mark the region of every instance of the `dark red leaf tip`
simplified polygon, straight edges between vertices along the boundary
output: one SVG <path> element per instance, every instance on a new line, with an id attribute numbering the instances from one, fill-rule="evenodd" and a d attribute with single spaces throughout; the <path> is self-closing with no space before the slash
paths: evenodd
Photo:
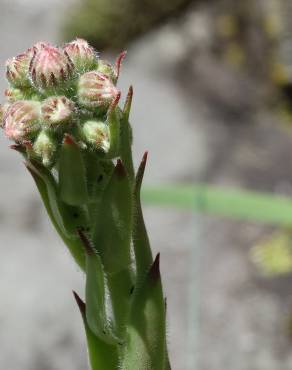
<path id="1" fill-rule="evenodd" d="M 22 143 L 25 148 L 29 150 L 33 149 L 33 145 L 31 141 L 29 140 L 24 140 Z"/>
<path id="2" fill-rule="evenodd" d="M 155 282 L 159 280 L 160 278 L 160 253 L 158 253 L 153 263 L 150 268 L 149 272 L 149 276 L 152 281 Z"/>
<path id="3" fill-rule="evenodd" d="M 129 88 L 127 96 L 127 100 L 133 99 L 132 98 L 134 93 L 133 86 L 134 85 L 130 85 Z"/>
<path id="4" fill-rule="evenodd" d="M 66 133 L 65 132 L 63 139 L 63 144 L 70 145 L 76 145 L 76 144 L 73 138 L 70 134 Z"/>
<path id="5" fill-rule="evenodd" d="M 79 296 L 74 290 L 73 293 L 73 294 L 77 304 L 81 313 L 84 314 L 86 310 L 86 306 L 85 304 Z"/>
<path id="6" fill-rule="evenodd" d="M 141 163 L 143 163 L 145 166 L 148 158 L 148 151 L 145 151 L 144 155 L 143 155 Z"/>
<path id="7" fill-rule="evenodd" d="M 127 118 L 127 120 L 130 112 L 132 102 L 133 94 L 133 86 L 131 85 L 128 90 L 128 91 L 124 105 L 123 111 Z"/>
<path id="8" fill-rule="evenodd" d="M 119 160 L 118 158 L 117 163 L 115 168 L 116 174 L 119 176 L 117 177 L 123 178 L 127 176 L 127 173 L 125 168 L 120 158 Z"/>
<path id="9" fill-rule="evenodd" d="M 16 151 L 21 153 L 25 153 L 25 149 L 23 145 L 19 144 L 13 144 L 9 146 L 9 148 Z"/>
<path id="10" fill-rule="evenodd" d="M 113 101 L 112 102 L 110 109 L 114 109 L 118 104 L 121 97 L 121 91 L 118 91 L 118 92 L 115 97 Z"/>

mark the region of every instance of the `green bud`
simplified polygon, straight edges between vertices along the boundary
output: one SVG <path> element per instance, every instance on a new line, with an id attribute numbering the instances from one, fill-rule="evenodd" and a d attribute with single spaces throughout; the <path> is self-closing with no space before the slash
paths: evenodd
<path id="1" fill-rule="evenodd" d="M 96 70 L 101 73 L 107 76 L 112 80 L 114 80 L 116 76 L 115 70 L 113 66 L 108 62 L 104 60 L 99 60 L 97 69 Z"/>
<path id="2" fill-rule="evenodd" d="M 108 125 L 101 121 L 95 121 L 91 120 L 85 122 L 82 128 L 82 132 L 84 136 L 85 141 L 89 144 L 91 144 L 94 148 L 103 150 L 104 152 L 108 152 L 110 144 L 109 141 L 109 130 Z"/>
<path id="3" fill-rule="evenodd" d="M 112 80 L 114 84 L 116 84 L 119 77 L 120 72 L 121 64 L 126 55 L 126 51 L 122 51 L 118 56 L 115 62 L 115 66 L 112 65 L 108 62 L 104 60 L 99 60 L 97 71 L 100 72 L 108 77 Z"/>
<path id="4" fill-rule="evenodd" d="M 18 100 L 25 100 L 26 97 L 23 91 L 23 89 L 13 88 L 8 88 L 10 89 L 6 89 L 4 93 L 8 101 L 12 103 Z"/>
<path id="5" fill-rule="evenodd" d="M 37 138 L 34 143 L 33 148 L 34 152 L 40 157 L 41 157 L 43 165 L 47 167 L 51 165 L 53 160 L 54 155 L 56 151 L 57 146 L 55 141 L 52 136 L 48 130 L 42 130 L 37 137 Z"/>

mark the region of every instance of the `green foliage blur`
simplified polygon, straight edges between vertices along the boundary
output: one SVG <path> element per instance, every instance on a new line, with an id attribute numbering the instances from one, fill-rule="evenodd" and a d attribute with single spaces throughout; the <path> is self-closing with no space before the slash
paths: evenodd
<path id="1" fill-rule="evenodd" d="M 96 0 L 84 0 L 71 9 L 67 15 L 63 32 L 65 39 L 71 39 L 78 36 L 86 39 L 99 50 L 109 49 L 120 49 L 126 47 L 130 41 L 150 30 L 155 26 L 171 17 L 175 17 L 187 7 L 194 0 Z"/>

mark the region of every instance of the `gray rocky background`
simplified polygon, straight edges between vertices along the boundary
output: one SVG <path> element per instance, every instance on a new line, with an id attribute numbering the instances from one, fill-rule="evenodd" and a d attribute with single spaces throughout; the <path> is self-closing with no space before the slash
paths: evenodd
<path id="1" fill-rule="evenodd" d="M 235 186 L 291 194 L 292 137 L 290 129 L 280 125 L 275 117 L 256 106 L 254 85 L 210 58 L 204 52 L 194 53 L 194 46 L 200 45 L 206 37 L 204 11 L 196 9 L 180 24 L 165 26 L 141 39 L 131 46 L 124 64 L 120 85 L 124 92 L 130 83 L 134 84 L 135 94 L 132 117 L 135 136 L 135 158 L 136 164 L 146 148 L 150 154 L 145 183 L 208 181 L 215 184 Z M 175 370 L 288 370 L 292 368 L 292 343 L 288 335 L 287 322 L 292 309 L 291 292 L 291 277 L 266 280 L 260 277 L 249 259 L 248 252 L 250 246 L 270 229 L 253 223 L 239 222 L 152 207 L 146 207 L 145 214 L 153 249 L 162 253 L 162 271 L 168 303 L 169 339 L 171 361 Z M 82 294 L 83 277 L 74 265 L 47 218 L 32 180 L 26 171 L 19 155 L 9 149 L 7 140 L 1 135 L 0 156 L 1 189 L 0 197 L 0 369 L 19 370 L 87 370 L 85 340 L 80 316 L 72 297 L 72 288 Z M 57 0 L 42 2 L 35 0 L 1 0 L 0 29 L 0 90 L 5 88 L 4 63 L 7 58 L 17 54 L 39 40 L 55 41 L 58 37 L 58 24 L 70 2 L 64 1 L 62 7 Z"/>

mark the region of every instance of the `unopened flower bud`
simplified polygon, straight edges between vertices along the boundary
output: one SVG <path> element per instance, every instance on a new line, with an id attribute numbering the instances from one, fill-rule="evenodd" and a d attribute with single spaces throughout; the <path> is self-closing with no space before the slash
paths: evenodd
<path id="1" fill-rule="evenodd" d="M 107 76 L 113 81 L 115 80 L 116 76 L 116 72 L 114 67 L 108 62 L 100 59 L 98 63 L 98 66 L 96 70 L 101 73 Z"/>
<path id="2" fill-rule="evenodd" d="M 23 88 L 24 87 L 29 87 L 31 84 L 28 71 L 29 69 L 29 65 L 31 60 L 31 56 L 27 53 L 23 53 L 6 61 L 6 77 L 9 82 L 15 87 Z"/>
<path id="3" fill-rule="evenodd" d="M 11 104 L 9 103 L 3 103 L 5 104 L 0 104 L 0 127 L 4 128 L 4 122 L 3 122 L 6 111 L 7 111 Z"/>
<path id="4" fill-rule="evenodd" d="M 55 141 L 50 133 L 46 130 L 42 130 L 37 137 L 34 143 L 33 148 L 34 151 L 37 156 L 41 157 L 42 161 L 42 163 L 46 166 L 50 166 L 52 163 L 55 151 L 56 151 L 57 146 Z"/>
<path id="5" fill-rule="evenodd" d="M 82 128 L 82 133 L 83 131 L 84 138 L 87 143 L 92 145 L 93 147 L 97 149 L 102 149 L 106 153 L 109 149 L 110 144 L 109 141 L 109 131 L 108 127 L 104 122 L 100 121 L 95 121 L 91 120 L 85 122 Z"/>
<path id="6" fill-rule="evenodd" d="M 126 56 L 126 52 L 124 51 L 118 55 L 114 65 L 111 65 L 111 64 L 104 60 L 99 60 L 97 70 L 102 73 L 109 77 L 113 82 L 115 84 L 116 84 L 119 77 L 122 62 Z"/>
<path id="7" fill-rule="evenodd" d="M 23 91 L 23 89 L 13 88 L 8 88 L 10 89 L 6 89 L 4 93 L 5 96 L 9 102 L 14 102 L 18 100 L 23 100 L 25 99 L 25 95 Z"/>
<path id="8" fill-rule="evenodd" d="M 64 96 L 53 96 L 48 98 L 43 102 L 41 107 L 42 119 L 49 127 L 57 127 L 64 124 L 69 123 L 73 118 L 74 114 L 76 110 L 73 102 Z"/>
<path id="9" fill-rule="evenodd" d="M 8 138 L 17 142 L 22 142 L 20 141 L 26 140 L 34 133 L 39 129 L 40 107 L 40 103 L 36 101 L 31 101 L 21 100 L 14 103 L 9 107 L 5 113 L 3 122 L 4 126 L 5 133 Z"/>
<path id="10" fill-rule="evenodd" d="M 39 41 L 41 42 L 38 42 L 28 49 L 27 49 L 26 53 L 32 58 L 33 57 L 35 53 L 41 50 L 46 47 L 52 47 L 54 46 L 50 43 L 46 42 Z"/>
<path id="11" fill-rule="evenodd" d="M 112 81 L 109 77 L 97 71 L 91 71 L 84 74 L 79 78 L 78 85 L 78 100 L 81 105 L 87 108 L 93 108 L 100 107 L 109 106 L 110 104 L 117 95 L 119 91 L 115 86 Z"/>
<path id="12" fill-rule="evenodd" d="M 48 45 L 39 50 L 35 52 L 30 64 L 29 73 L 34 85 L 38 88 L 43 89 L 54 87 L 61 85 L 68 80 L 71 76 L 74 70 L 74 66 L 71 60 L 65 51 L 55 47 Z"/>
<path id="13" fill-rule="evenodd" d="M 88 42 L 80 38 L 76 38 L 78 39 L 66 44 L 63 48 L 64 51 L 66 51 L 73 63 L 76 69 L 81 72 L 85 72 L 95 68 L 97 64 L 97 54 L 93 48 L 88 44 Z"/>

